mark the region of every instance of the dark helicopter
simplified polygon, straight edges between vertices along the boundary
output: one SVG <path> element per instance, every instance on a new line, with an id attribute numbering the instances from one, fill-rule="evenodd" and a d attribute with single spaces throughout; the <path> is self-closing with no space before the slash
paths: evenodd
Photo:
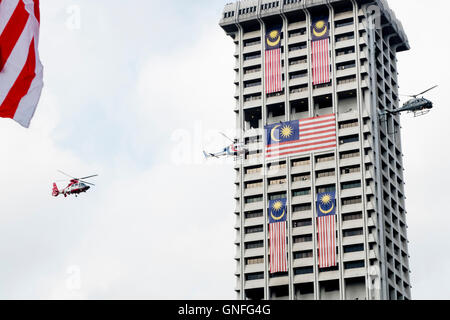
<path id="1" fill-rule="evenodd" d="M 414 116 L 417 117 L 424 115 L 430 112 L 433 107 L 433 103 L 429 100 L 420 96 L 438 87 L 437 85 L 429 89 L 416 95 L 406 95 L 412 98 L 404 104 L 401 108 L 394 110 L 389 110 L 385 113 L 394 115 L 399 114 L 405 112 L 414 113 Z"/>

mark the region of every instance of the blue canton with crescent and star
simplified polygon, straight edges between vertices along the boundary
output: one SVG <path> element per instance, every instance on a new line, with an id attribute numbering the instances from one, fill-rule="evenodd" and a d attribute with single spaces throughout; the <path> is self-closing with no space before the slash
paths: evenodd
<path id="1" fill-rule="evenodd" d="M 280 199 L 278 200 L 273 200 L 269 201 L 269 224 L 283 222 L 287 221 L 287 199 Z"/>
<path id="2" fill-rule="evenodd" d="M 296 141 L 300 139 L 299 132 L 299 120 L 287 122 L 282 122 L 275 124 L 270 125 L 265 127 L 267 139 L 267 144 L 268 146 L 282 143 Z"/>
<path id="3" fill-rule="evenodd" d="M 336 215 L 336 193 L 334 192 L 329 192 L 325 193 L 322 193 L 318 194 L 317 207 L 317 214 L 319 218 L 327 216 Z"/>

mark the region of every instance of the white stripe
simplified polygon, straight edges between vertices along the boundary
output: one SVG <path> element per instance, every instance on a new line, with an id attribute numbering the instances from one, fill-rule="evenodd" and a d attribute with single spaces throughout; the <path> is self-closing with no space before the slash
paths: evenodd
<path id="1" fill-rule="evenodd" d="M 28 92 L 19 103 L 18 107 L 14 116 L 14 120 L 23 126 L 27 128 L 29 127 L 31 119 L 33 118 L 37 105 L 40 99 L 43 86 L 43 67 L 41 63 L 38 49 L 39 41 L 39 23 L 37 19 L 34 15 L 34 10 L 31 14 L 29 21 L 31 25 L 31 32 L 34 37 L 35 56 L 36 60 L 35 74 L 36 74 L 31 84 Z"/>
<path id="2" fill-rule="evenodd" d="M 300 147 L 284 150 L 275 150 L 268 152 L 267 153 L 267 157 L 273 158 L 281 155 L 282 154 L 289 153 L 289 156 L 294 156 L 297 154 L 301 154 L 305 152 L 311 153 L 311 149 L 317 149 L 314 151 L 324 150 L 322 151 L 330 149 L 331 150 L 336 148 L 336 143 L 332 142 L 324 144 L 323 144 L 305 147 Z"/>
<path id="3" fill-rule="evenodd" d="M 2 72 L 0 72 L 0 105 L 1 105 L 21 72 L 25 64 L 28 57 L 29 50 L 30 44 L 33 38 L 32 18 L 29 18 L 23 31 L 19 39 L 11 53 L 6 63 Z"/>
<path id="4" fill-rule="evenodd" d="M 6 0 L 0 2 L 0 35 L 4 30 L 12 15 L 20 0 Z"/>
<path id="5" fill-rule="evenodd" d="M 306 148 L 313 147 L 318 147 L 322 145 L 328 145 L 332 143 L 328 141 L 330 140 L 336 140 L 336 139 L 335 135 L 334 137 L 330 137 L 324 138 L 319 137 L 316 139 L 309 141 L 299 141 L 291 144 L 279 145 L 274 145 L 272 146 L 267 148 L 267 152 L 272 153 L 281 149 L 289 147 L 292 148 L 285 151 L 291 151 L 295 150 L 294 147 L 302 148 L 303 147 L 308 147 Z M 310 145 L 310 144 L 314 144 L 315 145 Z"/>
<path id="6" fill-rule="evenodd" d="M 331 121 L 326 120 L 322 120 L 327 122 L 317 123 L 309 123 L 305 125 L 301 124 L 299 128 L 301 132 L 302 131 L 314 131 L 310 129 L 314 129 L 315 127 L 319 127 L 317 130 L 323 130 L 323 128 L 319 128 L 321 127 L 328 126 L 334 126 L 335 124 L 335 120 L 329 120 Z"/>
<path id="7" fill-rule="evenodd" d="M 335 121 L 336 118 L 334 114 L 326 116 L 324 116 L 320 118 L 312 118 L 299 120 L 301 126 L 304 126 L 319 122 L 324 121 Z"/>

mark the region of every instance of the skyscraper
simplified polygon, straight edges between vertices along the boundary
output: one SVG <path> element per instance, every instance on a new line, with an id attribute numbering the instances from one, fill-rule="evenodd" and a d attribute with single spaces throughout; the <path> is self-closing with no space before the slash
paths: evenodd
<path id="1" fill-rule="evenodd" d="M 409 43 L 401 25 L 384 0 L 367 1 L 361 0 L 247 0 L 226 4 L 220 25 L 235 43 L 235 111 L 238 136 L 248 150 L 248 155 L 236 161 L 236 210 L 236 273 L 236 291 L 238 299 L 411 299 L 411 294 L 402 153 L 399 116 L 384 113 L 399 107 L 397 53 L 409 50 Z M 269 222 L 282 217 L 286 220 L 285 229 L 286 245 L 278 249 L 286 251 L 287 267 L 272 273 L 270 255 L 271 243 Z M 336 216 L 331 218 L 326 242 L 321 237 L 320 216 L 330 211 Z M 328 130 L 321 126 L 322 118 L 328 121 Z M 323 254 L 333 254 L 323 265 Z M 311 123 L 318 124 L 312 130 L 304 126 Z M 324 210 L 318 202 L 324 199 L 327 206 Z M 276 212 L 269 206 L 277 200 Z"/>

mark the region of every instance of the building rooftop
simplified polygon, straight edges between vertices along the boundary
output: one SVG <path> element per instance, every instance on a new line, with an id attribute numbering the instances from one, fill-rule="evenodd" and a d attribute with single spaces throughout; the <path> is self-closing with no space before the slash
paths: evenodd
<path id="1" fill-rule="evenodd" d="M 300 10 L 312 10 L 320 6 L 325 6 L 328 4 L 334 7 L 338 7 L 346 3 L 351 3 L 351 1 L 335 0 L 242 0 L 226 4 L 219 25 L 227 32 L 233 32 L 237 30 L 236 24 L 243 24 L 259 18 L 263 20 L 271 16 L 282 14 L 288 15 Z M 409 50 L 410 47 L 408 39 L 401 23 L 397 18 L 394 13 L 389 7 L 387 0 L 354 0 L 361 5 L 377 5 L 380 9 L 380 22 L 383 29 L 383 35 L 392 34 L 391 41 L 400 45 L 396 48 L 398 52 Z"/>

